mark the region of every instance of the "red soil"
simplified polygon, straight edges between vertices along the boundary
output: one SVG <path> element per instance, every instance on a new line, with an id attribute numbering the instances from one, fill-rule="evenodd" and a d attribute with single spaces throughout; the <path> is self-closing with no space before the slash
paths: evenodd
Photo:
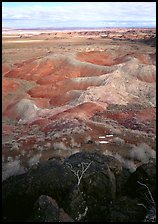
<path id="1" fill-rule="evenodd" d="M 141 63 L 146 64 L 153 64 L 152 58 L 148 55 L 142 54 L 138 53 L 140 54 L 136 53 L 138 54 L 134 54 L 135 57 L 140 60 Z"/>
<path id="2" fill-rule="evenodd" d="M 155 128 L 152 124 L 152 126 L 148 125 L 156 120 L 156 108 L 145 108 L 147 109 L 142 109 L 135 111 L 117 112 L 105 112 L 100 116 L 105 119 L 106 118 L 111 119 L 116 121 L 121 125 L 125 126 L 127 128 L 133 129 L 135 130 L 155 132 Z M 147 123 L 148 122 L 150 123 Z"/>
<path id="3" fill-rule="evenodd" d="M 3 74 L 7 73 L 10 69 L 10 68 L 4 65 L 2 65 L 2 74 Z"/>
<path id="4" fill-rule="evenodd" d="M 104 117 L 105 117 L 115 120 L 123 120 L 132 118 L 136 118 L 141 121 L 151 120 L 155 120 L 156 118 L 156 108 L 145 108 L 147 109 L 142 109 L 138 111 L 126 112 L 121 112 L 113 113 L 111 112 L 107 113 L 105 112 L 103 116 Z"/>
<path id="5" fill-rule="evenodd" d="M 29 60 L 15 65 L 14 68 L 8 71 L 4 66 L 3 70 L 7 73 L 3 76 L 3 82 L 2 95 L 5 96 L 11 92 L 15 92 L 21 87 L 20 82 L 14 80 L 11 78 L 16 78 L 31 81 L 35 81 L 35 86 L 28 90 L 27 93 L 19 94 L 19 96 L 11 98 L 2 115 L 15 119 L 20 119 L 16 113 L 15 109 L 18 102 L 25 97 L 27 99 L 33 100 L 36 106 L 43 109 L 52 107 L 67 105 L 73 101 L 78 99 L 82 91 L 86 91 L 88 87 L 95 87 L 101 84 L 95 80 L 92 79 L 93 76 L 98 76 L 108 73 L 105 67 L 97 65 L 112 66 L 120 63 L 124 63 L 130 59 L 130 57 L 135 57 L 140 60 L 140 63 L 147 65 L 152 65 L 154 60 L 150 55 L 129 53 L 124 55 L 114 54 L 108 54 L 105 52 L 99 52 L 81 52 L 77 54 L 76 59 L 81 61 L 93 63 L 93 65 L 86 63 L 81 64 L 66 58 L 57 58 L 53 57 L 41 59 Z M 60 109 L 57 113 L 50 109 L 48 114 L 44 110 L 42 111 L 44 118 L 37 114 L 30 122 L 29 125 L 36 125 L 47 130 L 50 122 L 56 121 L 62 118 L 65 119 L 79 118 L 87 122 L 91 118 L 98 112 L 105 112 L 106 108 L 106 103 L 103 107 L 95 101 L 83 103 L 81 100 L 80 104 L 64 111 Z M 136 120 L 143 122 L 149 120 L 151 121 L 155 119 L 155 112 L 153 108 L 139 111 L 109 113 L 105 113 L 104 116 L 111 119 L 116 120 L 122 125 L 124 121 L 128 125 L 134 125 L 129 123 L 130 118 L 132 123 Z M 137 77 L 143 81 L 151 82 L 155 82 L 155 74 L 151 72 L 151 74 L 145 74 L 143 73 Z M 103 134 L 99 128 L 94 135 Z M 106 89 L 108 89 L 111 95 L 112 87 Z M 110 96 L 116 98 L 113 94 Z M 100 91 L 99 87 L 97 91 Z"/>
<path id="6" fill-rule="evenodd" d="M 86 103 L 81 104 L 69 109 L 65 111 L 49 117 L 50 119 L 54 120 L 62 118 L 75 118 L 88 119 L 94 115 L 95 113 L 104 111 L 106 109 L 99 105 L 98 105 L 95 103 L 90 102 L 86 102 Z"/>
<path id="7" fill-rule="evenodd" d="M 25 137 L 25 139 L 20 139 L 17 141 L 21 146 L 21 148 L 25 148 L 26 150 L 26 148 L 30 149 L 31 145 L 32 147 L 36 142 L 37 141 L 36 136 L 27 136 L 29 137 Z"/>
<path id="8" fill-rule="evenodd" d="M 50 105 L 55 106 L 59 106 L 67 104 L 71 101 L 77 98 L 75 96 L 71 96 L 71 95 L 66 93 L 64 94 L 60 94 L 51 98 L 50 101 Z"/>
<path id="9" fill-rule="evenodd" d="M 11 78 L 16 78 L 23 79 L 29 81 L 36 81 L 43 76 L 46 76 L 51 74 L 54 68 L 52 61 L 46 61 L 39 63 L 38 64 L 38 60 L 36 61 L 30 62 L 30 61 L 25 63 L 21 65 L 21 64 L 12 70 L 8 72 L 5 76 Z"/>
<path id="10" fill-rule="evenodd" d="M 4 124 L 3 127 L 3 133 L 5 133 L 5 135 L 13 134 L 11 133 L 14 131 L 14 127 L 10 125 Z"/>
<path id="11" fill-rule="evenodd" d="M 18 89 L 20 86 L 19 82 L 17 81 L 11 80 L 13 79 L 8 79 L 2 76 L 2 84 L 3 82 L 2 89 L 2 95 L 3 97 L 7 95 L 12 92 L 13 93 L 18 90 Z"/>
<path id="12" fill-rule="evenodd" d="M 69 99 L 69 96 L 64 96 L 65 93 L 72 90 L 85 90 L 90 86 L 95 84 L 93 83 L 91 84 L 86 82 L 86 79 L 85 82 L 81 82 L 70 79 L 65 79 L 65 80 L 57 82 L 54 86 L 50 84 L 46 86 L 44 85 L 35 87 L 28 91 L 28 93 L 31 97 L 38 98 L 50 98 L 50 104 L 53 105 L 56 101 L 57 97 L 59 97 L 59 102 L 62 101 L 62 97 L 66 98 L 67 99 L 66 101 L 67 103 L 67 100 L 71 99 L 71 96 Z M 63 102 L 65 101 L 64 99 Z"/>
<path id="13" fill-rule="evenodd" d="M 45 86 L 39 86 L 35 87 L 28 91 L 28 93 L 31 97 L 36 98 L 45 98 L 50 99 L 52 97 L 53 91 L 54 89 L 52 85 L 47 85 L 47 87 Z"/>
<path id="14" fill-rule="evenodd" d="M 149 74 L 144 74 L 142 75 L 138 74 L 137 76 L 139 80 L 150 83 L 155 83 L 156 81 L 156 74 L 155 73 L 151 73 Z"/>
<path id="15" fill-rule="evenodd" d="M 40 108 L 49 108 L 50 104 L 49 103 L 49 99 L 43 98 L 35 98 L 33 99 L 36 105 Z"/>
<path id="16" fill-rule="evenodd" d="M 136 118 L 141 122 L 149 120 L 148 121 L 156 120 L 156 108 L 147 108 L 145 109 L 140 111 L 136 114 Z"/>
<path id="17" fill-rule="evenodd" d="M 90 52 L 84 52 L 78 53 L 76 58 L 81 61 L 84 61 L 99 65 L 110 66 L 125 62 L 126 60 L 124 56 L 122 57 L 114 57 L 111 53 L 111 55 L 104 52 L 96 51 L 92 51 Z"/>
<path id="18" fill-rule="evenodd" d="M 32 125 L 37 125 L 41 127 L 44 127 L 49 124 L 50 120 L 46 118 L 38 118 L 29 124 L 31 128 Z"/>
<path id="19" fill-rule="evenodd" d="M 14 119 L 18 119 L 18 116 L 16 112 L 15 111 L 15 107 L 16 103 L 18 103 L 17 99 L 15 102 L 15 100 L 11 100 L 13 101 L 8 104 L 10 105 L 7 105 L 3 113 L 3 116 L 10 117 L 8 118 Z"/>

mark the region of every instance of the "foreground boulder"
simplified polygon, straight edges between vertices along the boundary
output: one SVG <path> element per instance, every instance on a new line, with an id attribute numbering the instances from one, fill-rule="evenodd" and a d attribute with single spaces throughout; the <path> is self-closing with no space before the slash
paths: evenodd
<path id="1" fill-rule="evenodd" d="M 119 198 L 112 204 L 111 205 L 109 209 L 109 216 L 107 216 L 107 221 L 112 222 L 131 222 L 132 219 L 132 222 L 137 222 L 138 220 L 140 221 L 143 219 L 145 210 L 144 209 L 143 207 L 137 205 L 140 203 L 139 199 L 133 199 L 126 196 L 123 196 Z"/>
<path id="2" fill-rule="evenodd" d="M 35 201 L 42 195 L 46 195 L 50 196 L 57 201 L 59 206 L 63 198 L 69 191 L 75 183 L 75 178 L 71 172 L 71 171 L 65 169 L 65 167 L 58 161 L 54 160 L 50 160 L 34 166 L 26 173 L 21 175 L 11 177 L 4 181 L 2 186 L 3 196 L 2 196 L 4 216 L 5 217 L 10 220 L 27 220 L 31 214 Z"/>
<path id="3" fill-rule="evenodd" d="M 128 196 L 132 198 L 139 198 L 141 201 L 141 206 L 143 206 L 144 207 L 146 211 L 146 215 L 144 219 L 145 222 L 156 222 L 156 159 L 153 159 L 148 162 L 149 163 L 144 164 L 137 168 L 137 170 L 133 173 L 130 176 L 125 186 L 125 190 Z M 131 188 L 133 189 L 131 192 Z"/>
<path id="4" fill-rule="evenodd" d="M 55 222 L 59 221 L 59 209 L 57 204 L 55 200 L 54 200 L 50 197 L 49 196 L 41 195 L 37 201 L 35 203 L 33 210 L 34 210 L 33 221 L 38 222 L 38 221 L 49 222 Z"/>
<path id="5" fill-rule="evenodd" d="M 77 222 L 81 221 L 85 222 L 96 221 L 115 221 L 119 222 L 126 221 L 143 221 L 147 213 L 147 212 L 143 207 L 137 204 L 143 203 L 140 196 L 134 193 L 134 189 L 129 185 L 131 177 L 142 168 L 140 166 L 132 175 L 127 169 L 123 168 L 121 163 L 115 157 L 104 155 L 97 153 L 92 153 L 80 152 L 70 156 L 63 161 L 52 159 L 31 167 L 27 173 L 9 178 L 2 183 L 2 191 L 3 221 L 23 221 L 62 222 L 73 221 Z M 128 191 L 133 191 L 134 197 L 132 198 Z M 154 175 L 154 171 L 150 173 L 150 179 Z"/>
<path id="6" fill-rule="evenodd" d="M 72 222 L 73 220 L 69 215 L 64 212 L 64 210 L 59 208 L 55 200 L 50 197 L 45 195 L 41 195 L 35 203 L 34 205 L 32 218 L 31 219 L 30 221 L 37 222 Z"/>
<path id="7" fill-rule="evenodd" d="M 122 177 L 124 172 L 121 163 L 112 156 L 106 156 L 96 153 L 85 153 L 81 152 L 83 153 L 78 153 L 74 154 L 65 160 L 65 163 L 74 175 L 76 178 L 76 185 L 73 190 L 63 202 L 66 210 L 76 221 L 100 221 L 105 220 L 108 213 L 108 208 L 111 202 L 115 200 L 117 196 L 117 188 L 119 189 L 121 184 L 119 184 L 124 182 Z M 79 183 L 79 176 L 82 179 Z"/>

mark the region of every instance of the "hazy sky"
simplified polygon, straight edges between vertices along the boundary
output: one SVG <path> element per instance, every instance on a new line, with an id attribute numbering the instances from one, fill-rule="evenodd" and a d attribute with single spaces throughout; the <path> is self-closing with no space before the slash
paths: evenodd
<path id="1" fill-rule="evenodd" d="M 21 28 L 51 27 L 58 28 L 85 27 L 116 27 L 123 26 L 125 27 L 130 26 L 137 27 L 156 27 L 156 2 L 2 2 L 2 27 Z"/>

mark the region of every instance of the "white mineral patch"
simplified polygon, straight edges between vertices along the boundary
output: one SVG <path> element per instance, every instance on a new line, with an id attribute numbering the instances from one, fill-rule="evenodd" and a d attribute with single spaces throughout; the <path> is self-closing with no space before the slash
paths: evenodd
<path id="1" fill-rule="evenodd" d="M 112 134 L 107 134 L 106 137 L 112 137 L 114 135 Z"/>
<path id="2" fill-rule="evenodd" d="M 107 141 L 99 141 L 100 144 L 106 144 L 110 142 Z"/>

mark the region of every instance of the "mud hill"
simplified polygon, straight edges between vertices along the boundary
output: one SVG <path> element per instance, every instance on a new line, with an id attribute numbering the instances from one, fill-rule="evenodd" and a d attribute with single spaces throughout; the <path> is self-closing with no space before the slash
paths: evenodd
<path id="1" fill-rule="evenodd" d="M 137 41 L 134 43 L 123 41 L 113 40 L 114 37 L 120 35 L 120 30 L 118 31 L 107 31 L 111 38 L 101 38 L 104 33 L 90 32 L 73 32 L 62 34 L 58 33 L 55 36 L 63 39 L 65 46 L 65 51 L 62 47 L 48 53 L 34 57 L 34 52 L 32 53 L 33 57 L 26 59 L 27 54 L 20 55 L 26 60 L 20 60 L 17 62 L 15 57 L 15 63 L 11 64 L 12 59 L 10 55 L 8 63 L 3 63 L 2 72 L 3 72 L 2 81 L 3 143 L 3 163 L 9 163 L 8 156 L 14 161 L 20 161 L 21 165 L 28 167 L 28 161 L 34 156 L 42 160 L 57 155 L 63 157 L 70 155 L 76 151 L 84 150 L 93 151 L 98 150 L 104 153 L 108 150 L 114 152 L 117 139 L 118 137 L 123 143 L 119 145 L 117 151 L 124 157 L 129 157 L 131 148 L 144 142 L 148 144 L 152 149 L 155 149 L 156 78 L 156 56 L 155 49 L 137 42 L 138 36 L 144 35 L 144 41 L 146 41 L 146 35 L 150 36 L 150 33 L 143 31 L 126 31 L 122 33 L 120 39 L 129 35 Z M 56 42 L 53 35 L 44 34 L 50 38 L 45 43 L 45 45 Z M 19 55 L 22 49 L 27 51 L 25 43 L 19 44 L 14 46 L 19 48 Z M 108 142 L 107 144 L 100 144 L 99 136 L 104 136 L 104 140 Z M 39 43 L 33 43 L 27 47 L 32 46 L 37 52 Z M 4 40 L 4 59 L 8 49 Z M 70 49 L 68 39 L 70 37 L 74 50 Z M 105 133 L 111 133 L 112 137 L 107 138 Z M 88 50 L 84 47 L 90 42 Z M 36 39 L 40 38 L 40 35 L 36 35 Z M 86 144 L 91 140 L 92 144 Z M 94 40 L 89 39 L 92 35 Z M 45 38 L 42 33 L 41 38 Z M 87 41 L 84 46 L 84 40 Z M 96 47 L 98 41 L 98 50 Z M 128 148 L 124 154 L 126 148 Z"/>
<path id="2" fill-rule="evenodd" d="M 156 168 L 155 160 L 156 156 L 156 53 L 155 42 L 156 36 L 155 29 L 111 29 L 100 31 L 72 31 L 39 33 L 18 33 L 3 34 L 2 39 L 2 152 L 3 221 L 62 221 L 66 222 L 81 221 L 132 221 L 155 220 L 155 198 L 156 186 L 155 182 Z M 145 206 L 137 206 L 141 203 Z"/>

